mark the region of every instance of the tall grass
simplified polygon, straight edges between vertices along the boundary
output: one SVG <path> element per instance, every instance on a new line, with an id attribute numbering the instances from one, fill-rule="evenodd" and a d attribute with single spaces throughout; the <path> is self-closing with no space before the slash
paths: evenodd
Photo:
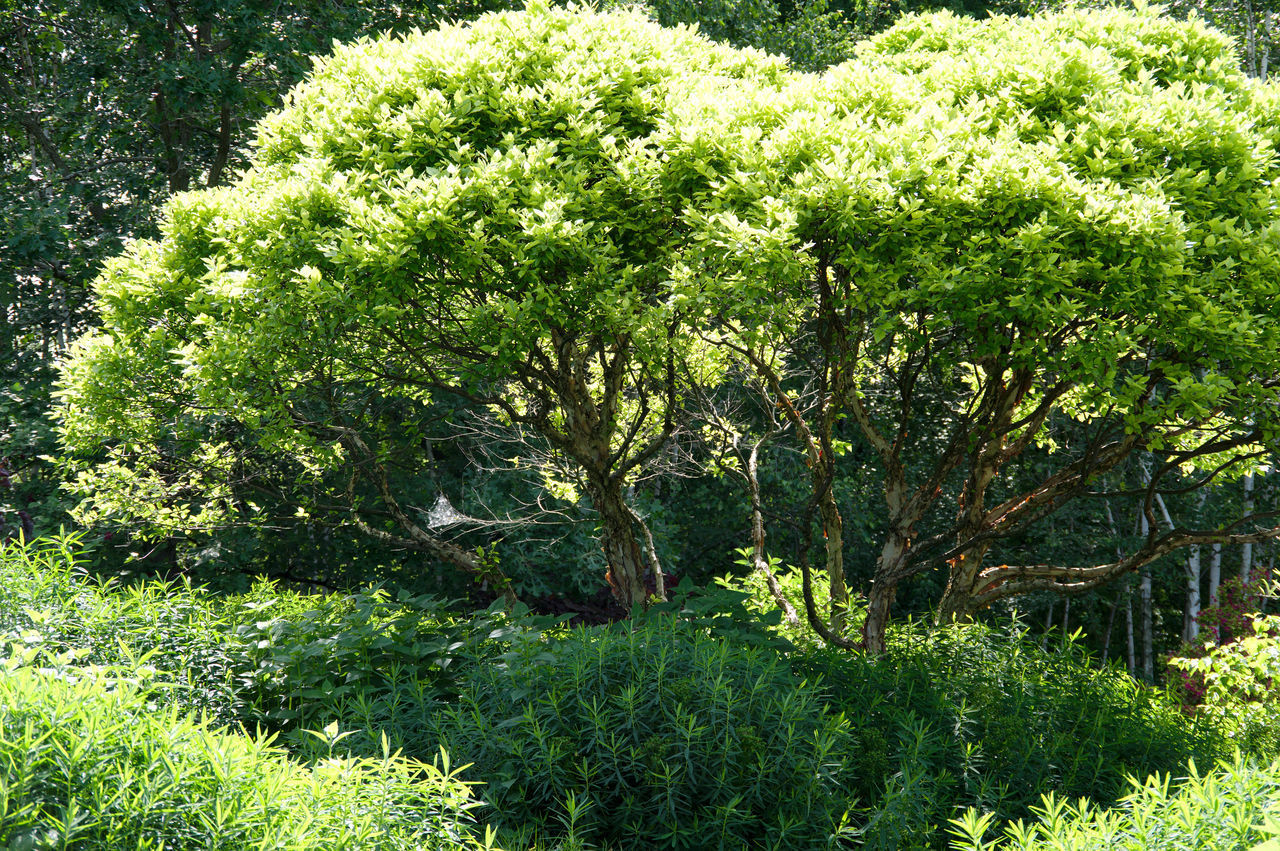
<path id="1" fill-rule="evenodd" d="M 237 671 L 244 659 L 228 641 L 232 626 L 215 602 L 183 581 L 118 582 L 89 575 L 84 569 L 75 538 L 40 539 L 26 544 L 9 543 L 0 548 L 0 649 L 20 647 L 29 659 L 51 658 L 71 652 L 81 664 L 146 668 L 159 674 L 152 682 L 167 684 L 163 698 L 227 724 L 242 717 L 244 709 L 236 684 Z"/>

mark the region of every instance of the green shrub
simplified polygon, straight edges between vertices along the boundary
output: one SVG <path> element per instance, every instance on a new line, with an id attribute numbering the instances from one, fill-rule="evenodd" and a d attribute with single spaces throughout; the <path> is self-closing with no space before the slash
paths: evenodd
<path id="1" fill-rule="evenodd" d="M 1203 689 L 1195 714 L 1227 729 L 1234 742 L 1248 753 L 1273 757 L 1280 752 L 1280 695 L 1275 687 L 1280 680 L 1280 616 L 1255 614 L 1242 618 L 1231 641 L 1221 644 L 1210 644 L 1201 649 L 1198 657 L 1172 658 L 1169 665 L 1200 682 Z"/>
<path id="2" fill-rule="evenodd" d="M 138 684 L 111 677 L 104 668 L 32 669 L 10 658 L 0 671 L 0 847 L 123 851 L 149 849 L 291 849 L 452 849 L 471 846 L 471 790 L 448 769 L 417 763 L 389 753 L 372 760 L 323 759 L 308 768 L 292 761 L 266 740 L 221 732 L 175 707 L 158 708 Z"/>
<path id="3" fill-rule="evenodd" d="M 797 613 L 799 623 L 793 625 L 780 617 L 780 610 L 768 587 L 766 577 L 760 572 L 751 570 L 740 576 L 728 575 L 717 578 L 716 585 L 720 588 L 745 594 L 744 606 L 759 619 L 768 617 L 771 631 L 797 647 L 820 646 L 825 642 L 808 625 L 803 597 L 803 576 L 799 569 L 783 565 L 778 558 L 770 557 L 769 562 L 783 596 Z M 825 616 L 830 611 L 830 587 L 826 570 L 813 569 L 811 573 L 811 589 L 816 609 Z M 853 594 L 850 599 L 846 635 L 855 637 L 860 634 L 866 613 L 865 600 L 860 594 Z M 735 563 L 750 568 L 749 547 L 739 550 L 740 559 Z"/>
<path id="4" fill-rule="evenodd" d="M 440 602 L 429 597 L 392 600 L 386 592 L 375 589 L 351 594 L 295 595 L 263 583 L 241 602 L 231 617 L 240 622 L 235 629 L 237 647 L 246 658 L 239 686 L 245 698 L 245 719 L 275 731 L 296 733 L 337 720 L 344 727 L 375 731 L 390 725 L 414 722 L 403 715 L 432 700 L 438 680 L 449 666 L 458 630 Z M 376 748 L 376 731 L 344 746 L 364 751 Z"/>
<path id="5" fill-rule="evenodd" d="M 284 734 L 291 747 L 310 754 L 317 744 L 305 731 L 337 722 L 355 734 L 342 740 L 341 752 L 369 757 L 381 752 L 380 734 L 385 731 L 397 749 L 405 740 L 404 731 L 420 731 L 433 701 L 453 695 L 458 672 L 488 654 L 498 655 L 530 627 L 513 625 L 497 612 L 462 618 L 447 613 L 444 603 L 434 598 L 403 595 L 394 600 L 377 588 L 349 594 L 303 595 L 260 581 L 248 595 L 220 599 L 186 583 L 152 580 L 123 583 L 89 576 L 83 571 L 75 538 L 59 538 L 0 547 L 0 657 L 19 655 L 30 661 L 72 657 L 82 665 L 126 666 L 145 670 L 152 700 L 208 715 L 214 721 Z M 420 755 L 430 759 L 434 747 Z"/>
<path id="6" fill-rule="evenodd" d="M 1280 811 L 1280 764 L 1259 768 L 1239 757 L 1201 776 L 1192 763 L 1187 779 L 1175 786 L 1168 775 L 1129 781 L 1130 791 L 1116 808 L 1104 809 L 1082 798 L 1074 803 L 1057 796 L 1047 796 L 1034 811 L 1037 820 L 1006 825 L 992 841 L 983 839 L 991 832 L 993 819 L 972 809 L 951 823 L 955 851 L 1094 851 L 1105 848 L 1114 851 L 1194 851 L 1274 851 L 1274 844 L 1258 845 L 1267 835 L 1280 832 L 1273 819 Z"/>
<path id="7" fill-rule="evenodd" d="M 470 667 L 495 659 L 524 641 L 536 642 L 547 619 L 510 617 L 496 610 L 465 617 L 451 614 L 439 598 L 402 594 L 394 598 L 379 588 L 349 594 L 301 595 L 286 592 L 269 583 L 260 583 L 250 594 L 228 607 L 237 623 L 234 642 L 242 661 L 238 685 L 244 706 L 245 722 L 284 734 L 292 748 L 313 750 L 316 742 L 305 732 L 335 722 L 354 733 L 342 742 L 342 752 L 365 756 L 379 753 L 381 735 L 386 734 L 396 749 L 422 748 L 421 735 L 436 704 L 456 697 L 459 679 Z M 428 759 L 435 750 L 433 743 L 415 754 Z"/>
<path id="8" fill-rule="evenodd" d="M 833 709 L 849 715 L 854 746 L 845 754 L 854 792 L 865 805 L 858 821 L 866 847 L 888 849 L 940 847 L 944 827 L 956 807 L 974 806 L 1000 820 L 1027 816 L 1045 791 L 1107 804 L 1124 794 L 1128 777 L 1176 770 L 1191 758 L 1208 765 L 1231 751 L 1229 743 L 1217 725 L 1187 719 L 1167 696 L 1139 685 L 1119 670 L 1092 668 L 1084 651 L 1072 639 L 1044 651 L 1015 626 L 1003 629 L 978 624 L 935 629 L 913 624 L 892 631 L 887 654 L 877 658 L 811 648 L 797 660 L 798 668 L 825 681 Z"/>
<path id="9" fill-rule="evenodd" d="M 545 646 L 529 645 L 496 664 L 472 668 L 456 704 L 442 710 L 436 724 L 440 742 L 461 761 L 474 762 L 473 776 L 484 781 L 483 794 L 494 807 L 493 820 L 503 827 L 532 826 L 546 836 L 569 824 L 578 840 L 625 848 L 821 848 L 837 832 L 848 806 L 842 787 L 840 759 L 848 747 L 848 721 L 823 709 L 817 688 L 797 680 L 773 649 L 721 641 L 672 617 L 655 617 L 609 630 L 577 630 Z"/>

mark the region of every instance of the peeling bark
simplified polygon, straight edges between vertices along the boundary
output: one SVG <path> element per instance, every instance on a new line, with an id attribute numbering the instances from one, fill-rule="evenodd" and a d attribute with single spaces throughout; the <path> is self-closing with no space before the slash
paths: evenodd
<path id="1" fill-rule="evenodd" d="M 609 569 L 606 576 L 614 596 L 623 607 L 629 611 L 635 607 L 647 605 L 648 595 L 643 579 L 645 561 L 635 534 L 632 513 L 623 496 L 621 484 L 615 479 L 589 482 L 589 490 L 593 505 L 600 516 L 601 528 L 600 539 Z"/>

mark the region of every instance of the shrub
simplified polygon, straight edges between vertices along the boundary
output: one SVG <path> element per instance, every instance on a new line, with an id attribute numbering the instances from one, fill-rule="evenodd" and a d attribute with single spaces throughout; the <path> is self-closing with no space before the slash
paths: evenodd
<path id="1" fill-rule="evenodd" d="M 455 705 L 442 711 L 436 724 L 441 741 L 458 759 L 473 762 L 497 823 L 508 828 L 529 824 L 545 834 L 556 834 L 561 823 L 570 823 L 579 840 L 625 847 L 676 848 L 820 848 L 837 832 L 847 808 L 839 764 L 848 743 L 848 721 L 824 711 L 816 687 L 797 680 L 772 649 L 719 641 L 702 630 L 672 618 L 656 617 L 610 630 L 579 629 L 541 648 L 532 644 L 498 664 L 473 668 Z"/>
<path id="2" fill-rule="evenodd" d="M 794 625 L 775 615 L 780 610 L 768 587 L 766 578 L 762 573 L 752 570 L 740 576 L 728 575 L 716 579 L 716 585 L 720 588 L 745 594 L 744 606 L 753 614 L 760 618 L 771 616 L 771 630 L 797 647 L 818 646 L 824 643 L 808 624 L 803 596 L 803 576 L 799 569 L 782 565 L 776 557 L 769 557 L 769 563 L 783 596 L 798 614 L 799 623 Z M 811 589 L 816 609 L 824 614 L 830 611 L 830 588 L 826 570 L 814 569 L 811 573 Z M 850 596 L 846 635 L 857 636 L 861 631 L 866 612 L 865 599 L 859 593 Z M 740 557 L 736 563 L 750 568 L 750 548 L 742 548 L 739 552 Z"/>
<path id="3" fill-rule="evenodd" d="M 1280 732 L 1275 721 L 1280 715 L 1280 696 L 1274 687 L 1280 679 L 1280 615 L 1253 615 L 1247 617 L 1228 642 L 1199 648 L 1197 656 L 1171 659 L 1169 664 L 1202 689 L 1195 714 L 1227 729 L 1237 745 L 1249 753 L 1270 756 L 1280 753 Z"/>
<path id="4" fill-rule="evenodd" d="M 283 733 L 292 748 L 314 753 L 317 742 L 305 732 L 336 722 L 355 733 L 341 740 L 341 752 L 371 757 L 381 752 L 380 734 L 386 731 L 394 748 L 403 746 L 406 731 L 421 731 L 433 701 L 454 694 L 458 672 L 487 654 L 498 655 L 534 623 L 514 625 L 497 612 L 462 618 L 447 613 L 443 602 L 431 597 L 402 595 L 395 599 L 376 587 L 350 594 L 306 595 L 260 581 L 248 595 L 220 599 L 186 583 L 149 580 L 126 584 L 88 576 L 81 568 L 77 540 L 63 537 L 0 547 L 0 656 L 21 656 L 29 661 L 73 658 L 82 665 L 135 667 L 149 673 L 145 683 L 153 701 L 207 714 L 214 721 Z M 431 758 L 434 746 L 419 756 Z"/>
<path id="5" fill-rule="evenodd" d="M 286 734 L 292 745 L 305 749 L 315 742 L 304 733 L 334 721 L 355 733 L 341 744 L 344 752 L 370 756 L 380 751 L 379 735 L 386 734 L 395 748 L 420 746 L 419 736 L 436 701 L 452 699 L 461 673 L 484 658 L 495 657 L 520 640 L 536 640 L 538 619 L 513 620 L 494 610 L 464 619 L 446 611 L 446 603 L 434 597 L 401 594 L 394 600 L 382 589 L 318 596 L 292 594 L 262 582 L 248 595 L 231 606 L 237 652 L 242 658 L 239 682 L 246 721 Z M 417 754 L 428 758 L 436 750 L 434 744 Z"/>
<path id="6" fill-rule="evenodd" d="M 1129 780 L 1130 791 L 1116 808 L 1104 809 L 1083 798 L 1073 803 L 1058 796 L 1047 796 L 1034 811 L 1037 820 L 1007 825 L 993 841 L 983 841 L 992 826 L 992 819 L 973 810 L 952 822 L 951 832 L 957 839 L 954 851 L 1095 851 L 1101 847 L 1115 851 L 1191 851 L 1198 848 L 1208 851 L 1273 851 L 1273 844 L 1257 845 L 1268 834 L 1277 833 L 1273 818 L 1280 810 L 1280 765 L 1257 767 L 1238 756 L 1211 773 L 1200 775 L 1192 762 L 1187 779 L 1175 787 L 1168 775 Z"/>
<path id="7" fill-rule="evenodd" d="M 9 659 L 0 677 L 0 846 L 13 849 L 61 848 L 95 851 L 172 848 L 182 849 L 326 851 L 337 848 L 398 849 L 452 849 L 472 846 L 470 811 L 475 805 L 468 788 L 448 768 L 413 762 L 388 752 L 374 760 L 323 759 L 305 768 L 265 740 L 218 731 L 173 706 L 158 709 L 139 685 L 110 675 L 109 669 L 32 669 Z"/>
<path id="8" fill-rule="evenodd" d="M 859 656 L 819 649 L 807 650 L 798 661 L 800 669 L 826 681 L 833 709 L 849 715 L 854 746 L 847 752 L 854 793 L 866 804 L 858 822 L 867 848 L 939 847 L 944 826 L 956 807 L 975 806 L 1001 820 L 1027 816 L 1044 791 L 1109 804 L 1126 791 L 1126 776 L 1176 770 L 1191 757 L 1206 765 L 1230 751 L 1221 729 L 1206 721 L 1189 721 L 1165 695 L 1143 687 L 1117 670 L 1092 668 L 1083 649 L 1073 639 L 1044 651 L 1015 625 L 1005 629 L 977 624 L 939 629 L 910 624 L 892 632 L 887 653 L 881 657 Z"/>

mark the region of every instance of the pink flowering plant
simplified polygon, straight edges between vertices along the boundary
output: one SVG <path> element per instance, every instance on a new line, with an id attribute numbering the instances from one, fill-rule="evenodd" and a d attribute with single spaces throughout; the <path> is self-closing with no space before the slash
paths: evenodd
<path id="1" fill-rule="evenodd" d="M 1176 672 L 1185 705 L 1198 715 L 1225 726 L 1245 751 L 1273 754 L 1280 748 L 1280 733 L 1274 721 L 1280 712 L 1280 616 L 1260 614 L 1250 605 L 1259 602 L 1257 591 L 1236 581 L 1220 598 L 1220 605 L 1203 611 L 1201 621 L 1207 641 L 1203 645 L 1169 661 L 1171 672 Z"/>

